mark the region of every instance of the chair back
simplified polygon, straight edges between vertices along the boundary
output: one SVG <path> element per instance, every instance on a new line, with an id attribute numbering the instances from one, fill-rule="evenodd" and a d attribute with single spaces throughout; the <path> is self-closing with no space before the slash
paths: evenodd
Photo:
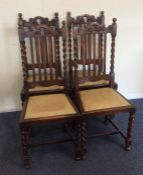
<path id="1" fill-rule="evenodd" d="M 19 14 L 18 27 L 19 38 L 21 50 L 22 66 L 23 70 L 24 86 L 28 89 L 33 88 L 37 86 L 51 86 L 55 85 L 62 86 L 66 87 L 65 81 L 66 77 L 66 33 L 65 24 L 63 21 L 63 26 L 60 28 L 59 26 L 58 15 L 56 12 L 55 17 L 55 18 L 50 21 L 48 18 L 39 17 L 31 18 L 27 21 L 23 20 L 22 15 L 23 14 Z M 62 68 L 61 61 L 61 55 L 63 58 L 63 62 L 64 60 L 63 67 L 63 73 L 62 75 L 61 68 Z"/>
<path id="2" fill-rule="evenodd" d="M 114 82 L 114 67 L 115 47 L 115 39 L 117 31 L 117 27 L 116 20 L 114 17 L 113 21 L 112 25 L 111 25 L 107 27 L 106 28 L 104 24 L 100 24 L 97 22 L 92 23 L 88 22 L 78 26 L 74 27 L 71 28 L 72 33 L 73 37 L 73 57 L 74 61 L 71 64 L 74 71 L 72 69 L 72 72 L 74 72 L 73 76 L 74 80 L 76 77 L 76 81 L 78 84 L 88 82 L 98 81 L 102 80 L 106 80 L 110 81 L 110 86 L 113 86 Z M 109 73 L 106 73 L 106 56 L 107 48 L 106 50 L 107 45 L 107 41 L 109 41 L 107 38 L 111 39 L 111 46 L 110 50 L 111 52 L 110 65 L 110 69 Z M 77 70 L 80 70 L 80 75 L 79 73 Z"/>
<path id="3" fill-rule="evenodd" d="M 105 18 L 104 13 L 105 12 L 101 11 L 99 16 L 97 17 L 96 17 L 93 15 L 86 14 L 79 16 L 78 16 L 75 18 L 71 17 L 70 11 L 69 13 L 68 11 L 67 17 L 68 35 L 68 44 L 69 62 L 69 77 L 70 82 L 69 83 L 71 88 L 72 84 L 72 78 L 73 74 L 72 69 L 72 63 L 71 63 L 74 57 L 74 53 L 73 48 L 74 50 L 73 41 L 73 29 L 79 28 L 85 25 L 94 24 L 98 23 L 99 25 L 104 26 L 105 26 Z M 91 55 L 93 58 L 91 51 L 91 47 L 94 47 L 93 44 L 96 45 L 98 44 L 99 47 L 103 47 L 102 44 L 102 34 L 98 35 L 97 34 L 95 40 L 94 40 L 88 35 L 84 37 L 80 37 L 77 39 L 81 41 L 78 41 L 78 43 L 80 48 L 78 50 L 79 55 L 78 56 L 82 58 L 79 58 L 82 65 L 82 60 L 82 59 L 87 62 L 89 61 L 90 63 Z M 84 77 L 87 72 L 90 76 L 90 73 L 95 73 L 95 70 L 86 70 L 84 63 L 83 62 L 83 66 L 81 68 L 81 70 L 78 71 L 79 76 L 82 76 L 82 71 L 83 69 L 83 75 Z M 105 73 L 106 67 L 106 55 L 105 53 L 102 57 L 102 61 L 100 67 L 102 67 L 103 72 Z M 98 63 L 98 61 L 92 63 L 96 65 L 93 66 L 96 67 Z M 98 49 L 100 54 L 101 49 Z M 105 47 L 106 49 L 106 44 Z M 96 58 L 97 60 L 97 55 Z M 93 43 L 94 42 L 96 43 Z M 81 44 L 82 43 L 84 44 Z"/>

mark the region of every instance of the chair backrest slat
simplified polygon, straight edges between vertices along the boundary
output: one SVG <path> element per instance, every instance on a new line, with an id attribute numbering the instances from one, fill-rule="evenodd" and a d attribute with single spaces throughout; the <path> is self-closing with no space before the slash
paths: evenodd
<path id="1" fill-rule="evenodd" d="M 49 67 L 50 78 L 52 81 L 53 77 L 52 74 L 53 76 L 53 72 L 52 67 L 53 69 L 52 64 L 52 42 L 51 37 L 48 37 L 47 40 L 48 45 L 47 43 L 48 48 L 47 46 L 48 55 L 48 59 L 49 65 L 50 69 Z"/>
<path id="2" fill-rule="evenodd" d="M 42 36 L 40 42 L 41 40 L 40 46 L 41 44 L 41 53 L 42 59 L 43 73 L 44 74 L 43 78 L 46 82 L 47 80 L 47 72 L 46 67 L 47 69 L 47 62 L 48 64 L 47 59 L 47 52 L 46 45 L 47 47 L 46 37 Z"/>
<path id="3" fill-rule="evenodd" d="M 106 49 L 107 45 L 106 47 L 107 41 L 107 36 L 108 35 L 104 34 L 104 59 L 103 72 L 106 72 Z"/>
<path id="4" fill-rule="evenodd" d="M 60 44 L 59 37 L 55 37 L 54 39 L 55 45 L 55 54 L 56 68 L 56 77 L 58 80 L 59 76 L 59 75 L 63 74 L 61 72 L 61 68 L 60 70 L 61 66 L 60 57 L 61 59 L 60 50 Z"/>
<path id="5" fill-rule="evenodd" d="M 82 49 L 81 50 L 81 58 L 80 59 L 82 60 L 83 68 L 83 75 L 85 78 L 86 74 L 85 76 L 86 72 L 85 74 L 86 67 L 85 69 L 86 55 L 86 36 L 81 36 L 82 39 L 80 44 Z M 77 50 L 77 52 L 78 52 L 78 51 Z M 82 55 L 82 53 L 83 53 L 83 54 Z"/>
<path id="6" fill-rule="evenodd" d="M 87 41 L 88 45 L 87 50 L 88 50 L 88 54 L 87 58 L 88 62 L 88 76 L 92 75 L 91 74 L 91 63 L 90 65 L 91 61 L 91 36 L 89 33 L 87 36 L 88 43 Z"/>
<path id="7" fill-rule="evenodd" d="M 102 60 L 103 56 L 102 58 L 103 44 L 102 46 L 103 40 L 103 35 L 102 34 L 98 34 L 98 41 L 99 39 L 98 44 L 98 50 L 99 48 L 98 55 L 98 68 L 99 66 L 98 70 L 98 74 L 101 74 L 102 72 L 102 64 L 105 64 L 101 62 L 104 62 Z"/>
<path id="8" fill-rule="evenodd" d="M 93 62 L 94 60 L 93 65 L 93 76 L 97 75 L 96 74 L 96 34 L 93 34 Z"/>
<path id="9" fill-rule="evenodd" d="M 35 82 L 36 81 L 35 70 L 34 56 L 34 55 L 33 51 L 34 53 L 33 44 L 32 37 L 29 38 L 30 42 L 30 46 L 31 54 L 32 68 L 33 76 L 33 81 Z"/>
<path id="10" fill-rule="evenodd" d="M 38 76 L 38 81 L 42 81 L 42 74 L 41 69 L 42 69 L 40 61 L 41 60 L 40 49 L 41 45 L 40 47 L 40 40 L 39 36 L 37 37 L 35 37 L 36 53 L 36 60 L 37 58 L 36 62 L 37 60 L 38 70 L 38 74 L 37 78 Z"/>

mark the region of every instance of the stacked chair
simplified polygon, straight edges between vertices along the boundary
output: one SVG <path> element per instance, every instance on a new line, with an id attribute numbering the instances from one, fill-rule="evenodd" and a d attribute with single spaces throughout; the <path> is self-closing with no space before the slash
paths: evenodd
<path id="1" fill-rule="evenodd" d="M 81 17 L 73 18 L 68 13 L 68 23 L 71 29 L 71 35 L 73 39 L 72 45 L 73 51 L 71 51 L 72 55 L 70 56 L 71 60 L 70 67 L 71 73 L 71 77 L 73 84 L 74 99 L 76 105 L 81 114 L 83 121 L 81 138 L 81 142 L 82 148 L 84 148 L 81 152 L 81 157 L 78 159 L 84 159 L 86 156 L 86 127 L 87 128 L 85 123 L 88 118 L 92 118 L 98 116 L 106 116 L 106 121 L 110 122 L 116 130 L 115 132 L 95 133 L 87 136 L 87 137 L 92 138 L 97 136 L 106 135 L 120 134 L 125 140 L 125 146 L 126 150 L 130 150 L 132 140 L 131 139 L 131 132 L 134 119 L 135 107 L 124 97 L 120 93 L 116 91 L 117 85 L 115 82 L 114 64 L 115 50 L 115 41 L 117 29 L 116 19 L 114 17 L 112 25 L 107 26 L 99 19 L 103 19 L 102 12 L 101 16 L 93 21 L 88 20 L 84 21 L 81 19 L 85 16 Z M 115 114 L 129 112 L 129 120 L 128 127 L 127 136 L 118 128 L 112 120 L 112 118 Z M 106 67 L 106 53 L 107 37 L 111 38 L 111 48 L 110 67 L 110 71 L 106 73 L 105 65 Z"/>
<path id="2" fill-rule="evenodd" d="M 68 94 L 67 85 L 67 79 L 66 46 L 66 30 L 64 22 L 61 28 L 55 24 L 57 24 L 55 19 L 50 21 L 46 18 L 38 17 L 33 18 L 28 21 L 22 20 L 22 14 L 19 14 L 18 28 L 19 34 L 19 38 L 21 50 L 21 54 L 23 71 L 24 84 L 22 92 L 22 99 L 23 109 L 21 114 L 20 123 L 21 134 L 23 154 L 23 160 L 25 168 L 30 168 L 30 149 L 32 146 L 41 145 L 49 143 L 61 143 L 69 140 L 65 139 L 49 141 L 45 141 L 41 143 L 33 144 L 30 140 L 32 125 L 50 123 L 48 122 L 66 121 L 76 119 L 79 113 L 76 107 L 70 98 Z M 61 54 L 62 54 L 63 58 L 63 65 L 61 65 Z M 61 74 L 61 66 L 63 67 L 63 71 Z"/>
<path id="3" fill-rule="evenodd" d="M 91 43 L 90 42 L 90 38 L 87 36 L 78 38 L 78 41 L 80 38 L 81 42 L 82 43 L 86 43 L 81 45 L 79 41 L 80 48 L 78 53 L 81 58 L 78 62 L 80 61 L 80 66 L 83 66 L 77 72 L 78 76 L 80 77 L 84 77 L 88 74 L 89 76 L 94 75 L 99 71 L 106 73 L 106 46 L 106 40 L 108 38 L 101 33 L 97 35 L 95 37 L 94 43 Z M 86 24 L 92 24 L 97 23 L 101 25 L 101 26 L 105 26 L 105 20 L 104 11 L 101 11 L 99 16 L 97 17 L 96 17 L 92 15 L 85 14 L 80 16 L 78 16 L 75 18 L 71 17 L 71 13 L 69 11 L 67 14 L 68 41 L 69 59 L 69 88 L 72 95 L 73 97 L 74 93 L 73 73 L 71 63 L 74 59 L 74 56 L 72 56 L 72 53 L 74 53 L 72 49 L 73 40 L 73 36 L 72 29 L 81 26 L 81 27 Z M 101 79 L 103 80 L 95 81 L 85 81 L 84 83 L 80 83 L 79 86 L 80 89 L 92 89 L 95 87 L 108 87 L 109 85 L 109 81 L 107 80 Z M 88 57 L 92 57 L 91 56 L 97 58 L 93 60 L 92 65 L 88 64 L 88 60 L 89 61 L 89 63 L 91 58 L 87 59 Z M 117 91 L 118 85 L 114 80 L 114 84 L 113 86 Z M 95 52 L 94 51 L 90 51 L 91 47 L 94 44 Z M 114 115 L 110 115 L 110 119 L 114 119 Z M 105 117 L 105 124 L 107 121 L 107 117 Z M 93 66 L 93 69 L 91 70 L 90 66 Z M 86 66 L 88 65 L 88 71 L 86 67 Z M 95 54 L 96 55 L 93 55 L 91 54 Z M 88 45 L 89 42 L 89 47 Z M 87 61 L 86 63 L 84 62 Z"/>
<path id="4" fill-rule="evenodd" d="M 85 159 L 87 154 L 86 139 L 98 136 L 119 134 L 124 138 L 126 150 L 130 150 L 132 141 L 132 129 L 135 111 L 135 107 L 124 97 L 117 91 L 117 84 L 115 81 L 114 65 L 115 51 L 115 41 L 117 30 L 116 18 L 114 18 L 112 24 L 106 27 L 105 25 L 104 12 L 100 13 L 99 17 L 88 15 L 77 16 L 76 18 L 71 17 L 71 15 L 68 11 L 66 21 L 62 21 L 62 26 L 61 28 L 57 12 L 52 20 L 41 17 L 30 18 L 28 22 L 22 18 L 22 14 L 19 14 L 18 27 L 20 45 L 22 62 L 24 85 L 22 90 L 21 97 L 23 107 L 20 120 L 20 124 L 21 134 L 24 165 L 26 168 L 30 168 L 30 148 L 36 145 L 30 141 L 32 125 L 49 123 L 50 122 L 62 122 L 67 124 L 65 126 L 71 127 L 72 134 L 73 138 L 49 141 L 37 144 L 40 145 L 51 143 L 60 143 L 66 141 L 73 140 L 75 147 L 75 156 L 76 160 Z M 99 116 L 105 116 L 105 123 L 109 123 L 117 130 L 112 132 L 96 133 L 86 135 L 88 126 L 86 121 L 90 118 L 93 118 Z M 113 121 L 113 116 L 119 113 L 129 113 L 129 119 L 127 131 L 127 135 L 123 133 Z M 107 73 L 106 66 L 107 41 L 111 38 L 111 44 L 110 71 Z"/>

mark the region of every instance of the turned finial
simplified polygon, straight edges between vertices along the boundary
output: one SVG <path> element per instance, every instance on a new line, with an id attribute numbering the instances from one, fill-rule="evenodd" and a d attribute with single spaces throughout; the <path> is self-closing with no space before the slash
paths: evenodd
<path id="1" fill-rule="evenodd" d="M 112 19 L 113 23 L 116 23 L 117 19 L 118 18 L 114 18 Z"/>
<path id="2" fill-rule="evenodd" d="M 65 26 L 65 21 L 62 21 L 62 25 Z"/>
<path id="3" fill-rule="evenodd" d="M 71 17 L 71 12 L 67 12 L 67 16 L 70 17 Z"/>
<path id="4" fill-rule="evenodd" d="M 105 25 L 105 20 L 104 11 L 101 11 L 100 14 L 99 21 L 101 25 Z"/>
<path id="5" fill-rule="evenodd" d="M 112 21 L 113 21 L 112 26 L 113 30 L 112 35 L 115 37 L 117 33 L 117 22 L 116 24 L 117 19 L 115 18 L 113 18 Z"/>
<path id="6" fill-rule="evenodd" d="M 59 15 L 57 11 L 55 14 L 56 19 L 57 17 L 58 19 L 58 15 Z"/>
<path id="7" fill-rule="evenodd" d="M 54 13 L 55 17 L 55 20 L 56 28 L 59 28 L 59 16 L 58 12 L 56 12 Z"/>
<path id="8" fill-rule="evenodd" d="M 100 13 L 102 17 L 104 15 L 104 11 L 102 11 Z"/>
<path id="9" fill-rule="evenodd" d="M 22 13 L 18 13 L 18 18 L 19 16 L 18 21 L 18 25 L 19 27 L 22 26 L 23 22 L 22 15 Z"/>
<path id="10" fill-rule="evenodd" d="M 22 19 L 22 13 L 18 13 L 19 19 Z"/>

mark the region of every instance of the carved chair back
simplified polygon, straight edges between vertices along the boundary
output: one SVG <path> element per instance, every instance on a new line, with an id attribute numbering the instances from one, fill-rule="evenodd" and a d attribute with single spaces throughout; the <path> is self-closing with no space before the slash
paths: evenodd
<path id="1" fill-rule="evenodd" d="M 46 86 L 46 87 L 55 85 L 63 87 L 63 88 L 57 90 L 59 91 L 66 90 L 66 39 L 65 24 L 63 21 L 63 26 L 60 28 L 59 26 L 57 13 L 54 19 L 50 21 L 46 18 L 39 17 L 31 18 L 28 22 L 22 19 L 22 15 L 20 13 L 19 15 L 18 30 L 19 34 L 19 38 L 21 50 L 22 65 L 23 69 L 24 87 L 25 89 L 28 94 L 28 90 L 37 86 Z M 63 57 L 64 65 L 63 63 L 63 68 L 64 70 L 62 75 L 61 71 L 61 55 Z M 49 92 L 55 92 L 56 90 L 53 91 L 49 90 Z"/>
<path id="2" fill-rule="evenodd" d="M 112 25 L 111 25 L 107 27 L 106 28 L 104 24 L 94 23 L 85 23 L 76 27 L 72 27 L 73 41 L 73 54 L 74 62 L 73 60 L 71 64 L 72 66 L 73 78 L 76 83 L 76 88 L 79 88 L 78 84 L 83 84 L 86 82 L 95 82 L 105 80 L 103 83 L 105 83 L 105 81 L 109 81 L 109 85 L 113 87 L 114 85 L 114 66 L 115 46 L 115 40 L 117 28 L 116 20 L 114 17 L 113 21 Z M 111 54 L 110 65 L 110 69 L 109 73 L 106 73 L 105 64 L 106 57 L 106 53 L 107 37 L 111 38 Z M 103 86 L 102 82 L 101 84 L 97 84 L 97 87 L 102 86 Z M 78 72 L 79 69 L 81 69 L 81 76 Z"/>
<path id="3" fill-rule="evenodd" d="M 92 15 L 85 14 L 80 16 L 78 16 L 75 18 L 71 17 L 70 11 L 69 13 L 68 11 L 67 17 L 68 35 L 68 44 L 69 62 L 69 77 L 70 83 L 69 81 L 70 87 L 72 87 L 72 77 L 73 75 L 72 70 L 71 63 L 74 57 L 73 51 L 74 47 L 73 40 L 73 29 L 79 28 L 85 25 L 93 24 L 97 24 L 97 23 L 102 26 L 105 26 L 105 20 L 104 13 L 102 10 L 100 14 L 98 17 L 96 17 Z M 97 45 L 97 42 L 100 48 L 103 47 L 102 42 L 104 36 L 101 36 L 104 34 L 100 33 L 100 35 L 96 35 L 95 41 L 92 37 L 91 39 L 91 35 L 87 35 L 83 37 L 78 36 L 78 47 L 81 47 L 79 48 L 78 49 L 78 57 L 80 60 L 80 64 L 84 63 L 83 64 L 82 68 L 81 66 L 81 72 L 80 70 L 78 71 L 79 75 L 79 76 L 83 76 L 85 73 L 88 73 L 89 75 L 93 73 L 94 75 L 93 69 L 92 72 L 89 68 L 88 72 L 85 67 L 86 67 L 84 62 L 81 61 L 86 59 L 86 62 L 90 62 L 91 56 L 93 57 L 92 53 L 91 52 L 91 47 L 95 47 L 92 44 Z M 102 67 L 102 71 L 105 72 L 106 68 L 106 55 L 105 53 L 102 57 L 102 62 L 100 62 L 100 67 Z M 93 63 L 96 68 L 99 63 L 98 60 L 98 56 L 96 55 L 96 59 L 97 61 Z M 100 55 L 101 55 L 101 49 L 98 48 L 98 53 L 97 52 L 95 53 Z M 106 48 L 106 45 L 103 46 Z M 82 74 L 82 69 L 83 71 L 83 75 Z M 94 40 L 95 43 L 93 43 Z"/>

